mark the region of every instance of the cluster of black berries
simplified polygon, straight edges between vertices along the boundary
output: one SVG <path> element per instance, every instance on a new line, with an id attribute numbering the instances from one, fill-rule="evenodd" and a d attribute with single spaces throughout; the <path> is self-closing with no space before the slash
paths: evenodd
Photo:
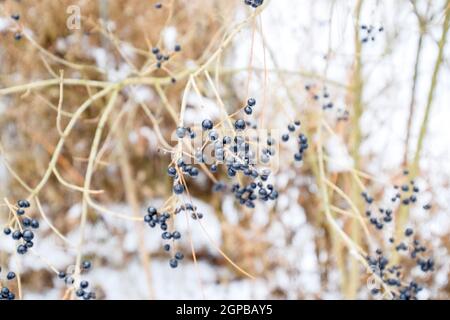
<path id="1" fill-rule="evenodd" d="M 23 254 L 27 253 L 28 249 L 34 246 L 33 240 L 35 236 L 32 229 L 39 229 L 39 222 L 35 219 L 28 218 L 25 214 L 25 209 L 30 208 L 30 203 L 26 200 L 19 200 L 17 203 L 17 207 L 16 214 L 18 219 L 20 223 L 16 223 L 18 229 L 12 229 L 9 227 L 5 227 L 3 231 L 5 235 L 11 235 L 12 238 L 17 241 L 21 241 L 17 247 L 17 251 L 19 254 Z"/>
<path id="2" fill-rule="evenodd" d="M 328 92 L 326 87 L 323 88 L 323 91 L 321 95 L 317 94 L 319 93 L 312 92 L 312 86 L 310 85 L 305 85 L 305 90 L 311 93 L 312 94 L 312 98 L 317 101 L 321 101 L 323 110 L 332 109 L 334 105 L 332 101 L 331 100 L 330 95 Z"/>
<path id="3" fill-rule="evenodd" d="M 377 31 L 379 33 L 383 32 L 384 28 L 383 27 L 375 28 L 374 26 L 370 25 L 369 26 L 365 25 L 361 25 L 361 33 L 362 37 L 361 42 L 363 43 L 367 43 L 369 40 L 374 41 L 376 40 L 376 35 Z"/>
<path id="4" fill-rule="evenodd" d="M 298 148 L 298 152 L 294 154 L 294 160 L 299 162 L 303 160 L 303 156 L 304 152 L 308 149 L 308 140 L 306 136 L 302 133 L 300 133 L 297 138 Z M 294 134 L 298 127 L 300 127 L 300 121 L 295 121 L 293 124 L 289 124 L 287 128 L 288 128 L 288 133 L 283 134 L 281 138 L 283 142 L 287 142 L 290 138 L 290 134 Z"/>
<path id="5" fill-rule="evenodd" d="M 15 295 L 8 286 L 7 287 L 5 283 L 2 283 L 1 275 L 2 273 L 2 269 L 0 266 L 0 289 L 1 287 L 0 296 L 0 300 L 13 300 L 15 299 Z M 6 279 L 3 281 L 10 281 L 16 278 L 16 274 L 14 272 L 10 271 L 6 273 Z"/>
<path id="6" fill-rule="evenodd" d="M 413 259 L 423 272 L 429 272 L 434 271 L 434 262 L 433 258 L 429 257 L 424 257 L 423 254 L 428 250 L 425 246 L 420 243 L 421 240 L 415 239 L 413 240 L 409 240 L 406 244 L 405 242 L 401 242 L 394 248 L 399 252 L 403 251 L 409 254 L 410 259 Z M 414 232 L 410 227 L 405 230 L 405 235 L 408 239 L 412 236 Z"/>
<path id="7" fill-rule="evenodd" d="M 424 288 L 414 281 L 405 282 L 401 280 L 403 276 L 402 271 L 403 267 L 398 264 L 389 266 L 389 259 L 383 255 L 381 249 L 376 250 L 377 257 L 367 257 L 368 265 L 375 271 L 385 284 L 395 289 L 392 293 L 394 299 L 407 300 L 417 299 L 417 294 Z M 404 234 L 408 241 L 402 242 L 395 247 L 398 252 L 403 251 L 408 252 L 409 256 L 420 268 L 424 272 L 430 272 L 434 271 L 434 262 L 433 258 L 423 256 L 423 253 L 427 251 L 426 247 L 420 244 L 419 239 L 410 240 L 414 232 L 411 228 L 407 228 L 404 233 Z M 381 292 L 379 289 L 372 289 L 371 293 L 375 295 Z M 394 239 L 390 238 L 389 242 L 394 243 Z"/>
<path id="8" fill-rule="evenodd" d="M 249 100 L 248 98 L 247 104 L 244 109 L 244 111 L 247 115 L 251 115 L 253 113 L 253 109 L 252 109 L 256 104 L 256 100 L 254 98 L 250 98 Z"/>
<path id="9" fill-rule="evenodd" d="M 89 282 L 85 280 L 81 280 L 78 286 L 74 288 L 76 297 L 85 300 L 92 300 L 96 299 L 96 294 L 92 291 L 88 291 Z M 74 276 L 63 271 L 58 273 L 58 278 L 64 280 L 65 284 L 69 286 L 73 286 L 75 284 L 75 280 Z M 87 272 L 91 269 L 92 263 L 88 260 L 84 260 L 81 265 L 81 272 Z"/>
<path id="10" fill-rule="evenodd" d="M 244 2 L 245 4 L 254 8 L 256 8 L 262 5 L 264 1 L 265 0 L 245 0 Z"/>
<path id="11" fill-rule="evenodd" d="M 258 199 L 262 201 L 276 200 L 278 197 L 278 192 L 274 188 L 272 184 L 265 185 L 260 181 L 258 182 L 251 182 L 245 186 L 241 186 L 238 184 L 234 184 L 232 188 L 232 192 L 234 193 L 235 197 L 239 202 L 240 204 L 245 205 L 250 208 L 254 208 L 255 206 L 254 200 Z M 265 178 L 262 174 L 261 179 Z"/>
<path id="12" fill-rule="evenodd" d="M 173 186 L 173 192 L 178 195 L 182 194 L 184 191 L 184 187 L 179 176 L 177 169 L 173 166 L 172 166 L 168 168 L 168 175 L 174 179 Z M 198 169 L 192 166 L 186 164 L 182 158 L 180 158 L 177 162 L 177 166 L 182 174 L 186 174 L 192 177 L 194 177 L 198 175 Z"/>
<path id="13" fill-rule="evenodd" d="M 79 287 L 76 289 L 75 294 L 78 298 L 81 298 L 85 300 L 94 300 L 96 297 L 95 292 L 91 291 L 88 291 L 89 283 L 89 282 L 85 280 L 81 280 L 79 284 Z"/>
<path id="14" fill-rule="evenodd" d="M 213 127 L 212 120 L 206 119 L 202 123 L 202 129 L 208 133 L 209 143 L 212 147 L 214 151 L 214 163 L 210 165 L 210 171 L 214 173 L 218 171 L 219 165 L 224 164 L 228 177 L 233 178 L 240 172 L 248 179 L 247 183 L 239 183 L 233 184 L 231 190 L 240 204 L 252 208 L 256 207 L 254 201 L 258 199 L 263 201 L 274 200 L 278 197 L 278 192 L 274 189 L 273 185 L 267 183 L 269 177 L 271 173 L 269 169 L 264 168 L 259 170 L 255 164 L 255 160 L 257 152 L 249 141 L 253 138 L 245 134 L 247 128 L 251 128 L 255 129 L 257 125 L 242 119 L 237 119 L 234 123 L 234 128 L 237 133 L 233 136 L 225 135 L 221 137 Z M 260 159 L 263 164 L 267 164 L 271 157 L 275 155 L 275 151 L 272 147 L 275 141 L 272 137 L 267 140 L 267 146 L 261 149 Z M 249 98 L 243 111 L 248 115 L 252 114 L 252 109 L 256 104 L 255 98 Z M 228 190 L 227 186 L 222 180 L 214 185 L 213 191 L 219 192 Z M 196 159 L 202 162 L 203 158 L 202 151 L 196 155 Z"/>
<path id="15" fill-rule="evenodd" d="M 337 118 L 338 121 L 344 121 L 348 120 L 349 116 L 349 114 L 348 110 L 343 109 L 339 108 L 334 108 L 334 104 L 326 87 L 324 87 L 321 94 L 317 93 L 313 86 L 309 84 L 305 85 L 305 90 L 308 91 L 312 99 L 316 101 L 321 104 L 323 110 L 329 110 L 334 109 L 336 110 Z"/>
<path id="16" fill-rule="evenodd" d="M 418 196 L 420 190 L 413 180 L 400 186 L 396 185 L 395 184 L 394 189 L 398 191 L 391 198 L 392 203 L 400 202 L 401 204 L 406 206 L 417 202 Z M 384 223 L 390 223 L 393 219 L 393 208 L 387 208 L 379 207 L 377 212 L 370 210 L 366 210 L 366 215 L 369 219 L 370 223 L 380 230 L 383 229 Z M 373 202 L 373 198 L 369 196 L 367 192 L 362 192 L 361 194 L 365 201 L 367 205 L 371 205 Z M 423 207 L 424 210 L 429 210 L 432 206 L 429 204 L 425 204 Z M 405 170 L 403 175 L 407 176 L 409 173 Z"/>
<path id="17" fill-rule="evenodd" d="M 184 204 L 186 205 L 181 205 L 175 209 L 174 213 L 177 214 L 184 211 L 186 212 L 190 212 L 191 217 L 195 220 L 204 218 L 203 217 L 203 213 L 201 213 L 197 211 L 197 207 L 189 203 Z"/>
<path id="18" fill-rule="evenodd" d="M 14 38 L 17 42 L 18 41 L 22 39 L 22 34 L 19 32 L 15 32 L 14 34 Z M 11 15 L 11 18 L 16 21 L 19 21 L 20 19 L 20 14 L 16 13 L 15 13 Z"/>
<path id="19" fill-rule="evenodd" d="M 167 240 L 173 240 L 173 241 L 181 239 L 181 233 L 178 231 L 169 232 L 168 229 L 167 220 L 170 219 L 170 215 L 168 212 L 164 212 L 161 214 L 158 213 L 157 209 L 153 207 L 149 207 L 147 210 L 147 214 L 144 217 L 144 222 L 148 224 L 153 229 L 158 223 L 162 231 L 162 239 Z M 169 264 L 172 268 L 176 268 L 178 265 L 178 261 L 181 261 L 185 256 L 180 252 L 176 252 L 173 257 L 169 260 Z M 171 247 L 169 243 L 165 243 L 163 247 L 165 251 L 170 251 Z M 191 205 L 190 210 L 195 210 Z"/>
<path id="20" fill-rule="evenodd" d="M 416 203 L 417 199 L 417 196 L 420 190 L 418 186 L 415 184 L 414 180 L 410 180 L 409 185 L 406 183 L 400 186 L 396 185 L 395 184 L 394 188 L 399 191 L 391 198 L 391 200 L 394 204 L 398 199 L 402 204 L 403 205 L 409 205 L 413 203 Z M 432 207 L 428 204 L 423 207 L 426 211 Z M 404 174 L 405 176 L 409 174 L 410 173 L 406 170 L 405 169 Z"/>
<path id="21" fill-rule="evenodd" d="M 394 293 L 398 291 L 398 295 L 394 295 L 394 299 L 408 300 L 417 298 L 417 293 L 423 288 L 414 281 L 405 284 L 401 279 L 404 276 L 401 270 L 403 269 L 401 265 L 395 265 L 389 266 L 389 259 L 378 249 L 376 258 L 368 256 L 367 260 L 369 264 L 377 273 L 386 285 L 395 287 Z M 395 249 L 398 253 L 406 253 L 406 256 L 416 264 L 424 272 L 430 272 L 434 270 L 434 262 L 433 258 L 424 256 L 427 249 L 418 239 L 413 237 L 415 231 L 411 228 L 405 228 L 404 233 L 405 240 L 401 241 L 396 241 L 393 237 L 389 238 L 389 242 Z M 400 201 L 402 205 L 408 205 L 417 202 L 417 196 L 420 190 L 413 180 L 409 182 L 411 183 L 393 187 L 400 191 L 391 199 L 393 203 Z M 381 230 L 385 224 L 393 221 L 394 216 L 394 212 L 392 208 L 385 208 L 379 207 L 377 212 L 368 209 L 366 213 L 372 225 Z M 374 199 L 367 194 L 367 192 L 363 192 L 362 195 L 368 206 L 374 204 Z M 373 289 L 371 294 L 378 294 L 381 290 Z M 423 209 L 427 210 L 431 208 L 428 203 Z M 408 171 L 404 170 L 404 175 L 408 176 Z"/>
<path id="22" fill-rule="evenodd" d="M 381 250 L 377 250 L 377 255 L 374 257 L 367 257 L 367 261 L 369 265 L 372 269 L 382 280 L 386 285 L 396 290 L 391 290 L 392 298 L 396 300 L 410 300 L 417 299 L 417 294 L 424 288 L 414 281 L 406 282 L 401 281 L 402 273 L 402 266 L 398 265 L 389 266 L 389 261 L 383 254 Z M 375 296 L 381 293 L 380 289 L 375 288 L 371 290 L 371 294 Z"/>
<path id="23" fill-rule="evenodd" d="M 168 54 L 163 54 L 160 49 L 161 48 L 155 47 L 153 49 L 152 47 L 152 52 L 155 57 L 157 62 L 156 65 L 156 66 L 158 69 L 162 67 L 162 65 L 164 62 L 169 60 L 171 56 Z M 174 48 L 174 52 L 178 52 L 181 51 L 181 46 L 178 44 L 176 44 Z M 173 78 L 171 82 L 175 82 L 177 80 Z"/>

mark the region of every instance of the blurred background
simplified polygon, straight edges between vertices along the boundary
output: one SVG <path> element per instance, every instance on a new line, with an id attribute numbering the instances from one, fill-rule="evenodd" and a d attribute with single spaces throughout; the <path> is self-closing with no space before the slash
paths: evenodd
<path id="1" fill-rule="evenodd" d="M 449 0 L 372 0 L 266 1 L 256 11 L 242 1 L 194 0 L 188 1 L 172 0 L 152 1 L 1 0 L 0 4 L 0 226 L 10 225 L 12 217 L 7 204 L 28 197 L 32 206 L 26 213 L 40 221 L 32 254 L 17 256 L 15 240 L 0 234 L 0 267 L 19 273 L 23 299 L 60 299 L 66 297 L 67 286 L 54 274 L 75 264 L 78 255 L 93 262 L 92 270 L 84 276 L 101 299 L 372 299 L 368 268 L 354 257 L 353 244 L 372 256 L 379 247 L 391 260 L 402 265 L 402 279 L 424 285 L 418 299 L 448 299 L 450 266 L 450 126 L 450 46 L 447 39 Z M 141 221 L 149 204 L 158 208 L 172 195 L 172 179 L 165 174 L 172 158 L 162 150 L 177 145 L 170 137 L 178 125 L 181 106 L 185 102 L 184 122 L 197 126 L 205 116 L 219 122 L 222 108 L 216 89 L 229 115 L 242 108 L 249 97 L 257 99 L 254 116 L 261 128 L 285 130 L 288 124 L 299 118 L 310 145 L 301 164 L 294 162 L 295 144 L 282 145 L 277 155 L 280 165 L 270 179 L 280 194 L 276 202 L 258 203 L 253 210 L 237 204 L 232 193 L 213 193 L 213 183 L 205 171 L 188 183 L 193 202 L 204 215 L 202 224 L 178 214 L 173 222 L 184 238 L 177 244 L 186 257 L 177 269 L 170 269 L 161 234 Z M 103 191 L 89 196 L 104 209 L 91 205 L 83 210 L 83 192 L 73 187 L 85 184 L 91 147 L 109 98 L 109 93 L 97 99 L 80 116 L 58 151 L 61 134 L 82 104 L 111 83 L 124 83 L 113 111 L 105 121 L 89 189 Z M 427 255 L 434 256 L 434 272 L 425 273 L 406 256 L 398 253 L 388 239 L 394 237 L 397 245 L 405 227 L 414 229 L 414 237 L 427 247 Z M 396 185 L 408 184 L 412 179 L 420 190 L 416 202 L 408 206 L 390 204 Z M 371 225 L 364 212 L 390 207 L 395 220 L 380 230 Z M 157 47 L 171 58 L 160 68 L 156 68 L 152 48 Z M 190 76 L 203 66 L 211 76 L 214 88 L 203 73 L 195 74 L 196 91 L 189 83 Z M 76 85 L 64 85 L 60 104 L 60 70 L 65 79 L 75 79 Z M 224 170 L 218 170 L 216 178 L 231 183 Z M 374 203 L 365 202 L 360 192 L 370 193 Z M 231 264 L 228 259 L 254 277 L 249 277 Z M 48 170 L 56 151 L 55 170 Z M 19 284 L 13 283 L 10 288 L 17 292 Z M 81 13 L 78 29 L 75 13 Z M 179 43 L 181 52 L 172 50 Z"/>

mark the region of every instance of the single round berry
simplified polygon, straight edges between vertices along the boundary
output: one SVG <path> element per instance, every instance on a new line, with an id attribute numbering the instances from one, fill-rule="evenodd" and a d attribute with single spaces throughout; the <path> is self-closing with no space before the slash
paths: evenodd
<path id="1" fill-rule="evenodd" d="M 71 276 L 69 276 L 65 278 L 65 283 L 69 285 L 73 284 L 75 281 L 73 277 Z"/>
<path id="2" fill-rule="evenodd" d="M 294 132 L 295 130 L 295 126 L 293 124 L 289 124 L 288 126 L 288 130 L 291 132 Z"/>
<path id="3" fill-rule="evenodd" d="M 253 111 L 251 107 L 247 106 L 244 108 L 244 112 L 248 115 L 251 115 Z"/>
<path id="4" fill-rule="evenodd" d="M 172 234 L 172 237 L 175 239 L 180 239 L 181 237 L 181 236 L 180 232 L 176 231 L 175 230 Z"/>
<path id="5" fill-rule="evenodd" d="M 77 297 L 83 297 L 83 296 L 85 293 L 86 292 L 82 289 L 77 289 L 75 293 Z"/>
<path id="6" fill-rule="evenodd" d="M 80 282 L 80 286 L 82 289 L 86 289 L 89 285 L 89 282 L 84 280 Z"/>
<path id="7" fill-rule="evenodd" d="M 247 102 L 247 105 L 250 106 L 250 107 L 255 106 L 256 102 L 257 101 L 253 98 L 249 98 Z"/>
<path id="8" fill-rule="evenodd" d="M 175 184 L 173 188 L 174 193 L 180 195 L 178 194 L 182 194 L 184 191 L 184 186 L 181 184 Z"/>
<path id="9" fill-rule="evenodd" d="M 18 230 L 17 230 L 12 233 L 12 237 L 14 240 L 18 240 L 22 237 L 22 233 Z"/>
<path id="10" fill-rule="evenodd" d="M 11 233 L 11 229 L 9 227 L 5 227 L 3 231 L 5 235 L 10 235 Z"/>
<path id="11" fill-rule="evenodd" d="M 217 132 L 213 130 L 214 131 L 210 131 L 209 134 L 209 138 L 211 141 L 215 141 L 217 140 L 219 136 Z"/>
<path id="12" fill-rule="evenodd" d="M 178 260 L 174 259 L 170 259 L 169 261 L 170 267 L 175 268 L 177 268 L 178 264 Z"/>
<path id="13" fill-rule="evenodd" d="M 32 219 L 31 223 L 31 227 L 34 229 L 38 229 L 40 225 L 39 226 L 39 222 L 35 219 Z"/>
<path id="14" fill-rule="evenodd" d="M 175 255 L 175 259 L 180 260 L 181 260 L 185 257 L 184 256 L 181 252 L 177 252 Z"/>
<path id="15" fill-rule="evenodd" d="M 213 122 L 211 120 L 207 119 L 206 119 L 202 121 L 202 126 L 203 130 L 211 130 L 213 127 Z"/>
<path id="16" fill-rule="evenodd" d="M 32 231 L 28 230 L 24 230 L 23 234 L 22 235 L 23 239 L 28 242 L 29 241 L 31 241 L 34 237 L 34 233 Z"/>
<path id="17" fill-rule="evenodd" d="M 26 208 L 30 207 L 30 205 L 29 201 L 25 200 L 19 200 L 18 203 L 17 203 L 20 208 Z"/>
<path id="18" fill-rule="evenodd" d="M 7 280 L 13 280 L 16 276 L 16 274 L 15 273 L 11 271 L 12 272 L 8 272 L 7 276 Z"/>
<path id="19" fill-rule="evenodd" d="M 29 227 L 31 224 L 31 219 L 27 218 L 23 218 L 22 223 L 23 226 L 25 227 Z"/>
<path id="20" fill-rule="evenodd" d="M 86 260 L 87 261 L 83 261 L 82 264 L 83 269 L 87 270 L 91 268 L 91 262 Z"/>
<path id="21" fill-rule="evenodd" d="M 27 251 L 27 247 L 24 245 L 19 245 L 17 248 L 17 253 L 22 254 L 22 255 L 26 253 Z"/>
<path id="22" fill-rule="evenodd" d="M 181 51 L 181 46 L 178 44 L 176 44 L 174 48 L 174 51 L 178 52 Z"/>
<path id="23" fill-rule="evenodd" d="M 186 133 L 186 128 L 180 127 L 179 126 L 176 130 L 176 133 L 177 137 L 181 139 L 185 137 Z"/>
<path id="24" fill-rule="evenodd" d="M 235 129 L 238 130 L 244 130 L 246 126 L 246 124 L 244 120 L 240 119 L 235 122 Z"/>

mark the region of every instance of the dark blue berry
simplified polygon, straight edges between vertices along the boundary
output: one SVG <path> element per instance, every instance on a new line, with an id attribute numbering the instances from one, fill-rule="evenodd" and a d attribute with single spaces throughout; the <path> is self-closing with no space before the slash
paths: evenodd
<path id="1" fill-rule="evenodd" d="M 24 245 L 19 245 L 17 248 L 17 253 L 21 254 L 25 254 L 27 251 L 27 247 Z"/>
<path id="2" fill-rule="evenodd" d="M 175 268 L 178 266 L 178 260 L 174 259 L 170 259 L 169 261 L 170 267 Z"/>
<path id="3" fill-rule="evenodd" d="M 181 252 L 177 252 L 175 255 L 175 259 L 180 260 L 181 260 L 185 257 L 184 256 Z"/>
<path id="4" fill-rule="evenodd" d="M 12 233 L 12 237 L 14 240 L 18 240 L 22 237 L 22 233 L 18 230 L 17 230 Z"/>
<path id="5" fill-rule="evenodd" d="M 12 272 L 8 272 L 7 276 L 7 280 L 11 280 L 15 278 L 16 276 L 16 274 L 15 273 L 11 271 Z"/>
<path id="6" fill-rule="evenodd" d="M 240 119 L 238 119 L 235 123 L 235 129 L 238 130 L 244 130 L 246 126 L 246 124 L 244 120 Z"/>
<path id="7" fill-rule="evenodd" d="M 34 219 L 32 219 L 31 223 L 31 227 L 34 229 L 38 229 L 40 225 L 39 224 L 38 220 Z"/>
<path id="8" fill-rule="evenodd" d="M 180 232 L 176 231 L 174 231 L 172 235 L 174 239 L 180 239 L 181 237 L 181 236 Z"/>
<path id="9" fill-rule="evenodd" d="M 20 208 L 26 208 L 30 207 L 30 203 L 26 200 L 19 200 L 18 203 L 17 203 Z"/>
<path id="10" fill-rule="evenodd" d="M 182 194 L 184 191 L 184 186 L 181 184 L 175 184 L 173 188 L 174 193 L 177 194 Z"/>
<path id="11" fill-rule="evenodd" d="M 213 128 L 213 122 L 210 120 L 208 119 L 206 119 L 202 121 L 202 127 L 204 131 L 209 130 Z"/>
<path id="12" fill-rule="evenodd" d="M 87 270 L 91 268 L 91 262 L 89 261 L 83 261 L 82 265 L 83 269 Z"/>
<path id="13" fill-rule="evenodd" d="M 22 235 L 23 239 L 26 241 L 31 241 L 34 237 L 34 233 L 32 231 L 28 230 L 24 230 L 23 234 Z"/>

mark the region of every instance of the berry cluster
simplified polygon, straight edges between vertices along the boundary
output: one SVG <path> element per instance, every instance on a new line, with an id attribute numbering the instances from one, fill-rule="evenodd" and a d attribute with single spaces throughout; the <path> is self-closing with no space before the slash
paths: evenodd
<path id="1" fill-rule="evenodd" d="M 308 149 L 308 140 L 306 136 L 302 133 L 300 133 L 297 138 L 298 148 L 298 152 L 294 154 L 294 160 L 299 162 L 303 160 L 303 156 L 304 152 Z M 298 127 L 300 127 L 300 121 L 296 121 L 292 124 L 289 124 L 287 128 L 288 128 L 288 133 L 283 134 L 282 136 L 282 140 L 283 142 L 287 142 L 290 138 L 290 134 L 294 134 Z"/>
<path id="2" fill-rule="evenodd" d="M 392 205 L 398 202 L 402 205 L 407 206 L 417 202 L 418 196 L 420 190 L 413 180 L 408 183 L 410 184 L 405 183 L 400 186 L 394 184 L 394 189 L 398 191 L 391 198 Z M 393 221 L 393 208 L 379 207 L 378 212 L 371 210 L 366 210 L 366 215 L 369 219 L 370 223 L 380 230 L 383 229 L 384 223 L 389 223 Z M 362 192 L 361 194 L 366 204 L 370 206 L 373 202 L 373 198 L 366 192 Z M 427 204 L 423 206 L 423 210 L 427 210 L 431 208 L 431 204 Z M 407 176 L 409 172 L 405 170 L 403 175 Z"/>
<path id="3" fill-rule="evenodd" d="M 192 219 L 196 220 L 198 219 L 202 219 L 204 214 L 197 211 L 197 207 L 189 203 L 186 204 L 180 206 L 175 209 L 174 213 L 177 214 L 183 211 L 188 212 L 190 212 Z"/>
<path id="4" fill-rule="evenodd" d="M 173 241 L 181 239 L 181 233 L 178 231 L 169 232 L 168 229 L 167 221 L 172 216 L 168 212 L 164 212 L 160 214 L 158 213 L 157 209 L 153 207 L 149 207 L 147 210 L 147 214 L 144 217 L 144 222 L 153 228 L 157 225 L 159 225 L 162 231 L 161 235 L 163 240 L 173 240 Z M 169 260 L 169 264 L 172 268 L 176 268 L 178 265 L 178 261 L 180 261 L 185 257 L 181 252 L 176 252 L 173 257 Z M 171 247 L 169 243 L 165 243 L 163 247 L 165 251 L 171 251 Z M 191 205 L 189 210 L 195 210 Z M 178 212 L 182 211 L 180 209 Z M 186 209 L 186 207 L 183 208 Z"/>
<path id="5" fill-rule="evenodd" d="M 162 53 L 160 48 L 156 47 L 153 47 L 152 49 L 152 53 L 154 56 L 156 60 L 156 66 L 159 70 L 161 68 L 164 62 L 168 61 L 171 57 L 171 55 L 169 54 L 164 54 Z M 174 48 L 174 52 L 177 52 L 181 51 L 181 46 L 178 44 L 176 44 Z M 172 78 L 172 83 L 176 82 L 176 78 Z"/>
<path id="6" fill-rule="evenodd" d="M 254 98 L 250 98 L 249 100 L 248 98 L 247 104 L 244 109 L 244 111 L 247 115 L 251 115 L 253 113 L 253 109 L 252 109 L 256 104 L 256 100 Z"/>
<path id="7" fill-rule="evenodd" d="M 376 33 L 380 33 L 383 32 L 384 28 L 383 27 L 375 28 L 374 26 L 370 25 L 369 26 L 365 25 L 361 25 L 361 34 L 362 38 L 361 41 L 362 43 L 366 43 L 370 41 L 368 40 L 375 41 L 376 39 Z"/>
<path id="8" fill-rule="evenodd" d="M 256 207 L 254 202 L 257 198 L 262 201 L 274 200 L 278 197 L 278 193 L 274 188 L 272 184 L 267 183 L 271 172 L 268 168 L 257 169 L 255 160 L 257 152 L 250 141 L 259 139 L 246 134 L 247 128 L 256 129 L 256 125 L 242 119 L 237 119 L 234 123 L 234 128 L 236 132 L 234 136 L 225 135 L 221 137 L 213 128 L 213 123 L 207 119 L 202 122 L 202 129 L 207 131 L 214 151 L 214 162 L 210 167 L 211 172 L 216 173 L 220 164 L 224 164 L 226 169 L 227 177 L 232 178 L 241 173 L 249 180 L 247 182 L 233 183 L 231 191 L 240 204 L 252 208 Z M 270 137 L 267 140 L 267 146 L 261 149 L 260 159 L 263 164 L 269 163 L 271 157 L 275 155 L 275 151 L 272 147 L 275 143 L 274 139 Z M 251 115 L 256 102 L 254 98 L 250 98 L 243 109 L 247 115 Z M 228 190 L 227 186 L 222 180 L 214 185 L 213 190 L 217 192 Z"/>
<path id="9" fill-rule="evenodd" d="M 67 286 L 73 286 L 75 293 L 76 297 L 85 300 L 92 300 L 96 298 L 95 292 L 88 290 L 89 282 L 85 280 L 81 280 L 76 286 L 75 283 L 75 279 L 72 273 L 69 274 L 62 271 L 58 273 L 58 278 L 64 281 Z M 81 272 L 88 272 L 91 268 L 92 264 L 89 260 L 84 260 L 81 265 Z"/>
<path id="10" fill-rule="evenodd" d="M 244 2 L 245 4 L 254 8 L 256 8 L 262 5 L 264 1 L 265 0 L 245 0 Z"/>
<path id="11" fill-rule="evenodd" d="M 410 281 L 408 282 L 402 281 L 403 275 L 402 270 L 403 268 L 401 264 L 389 265 L 389 260 L 382 252 L 379 248 L 376 252 L 376 257 L 367 256 L 367 261 L 369 265 L 378 275 L 387 286 L 397 289 L 392 291 L 393 297 L 395 299 L 406 300 L 417 299 L 417 294 L 424 288 L 415 281 Z M 409 258 L 413 260 L 420 268 L 424 273 L 434 271 L 434 262 L 433 258 L 423 256 L 423 253 L 427 251 L 426 247 L 420 244 L 420 240 L 416 239 L 412 240 L 411 238 L 414 232 L 411 228 L 407 228 L 404 233 L 407 241 L 401 243 L 394 248 L 398 251 L 403 251 L 408 253 Z M 380 293 L 380 289 L 372 289 L 371 293 L 375 295 Z M 389 241 L 393 243 L 395 239 L 391 238 Z"/>
<path id="12" fill-rule="evenodd" d="M 349 111 L 341 108 L 336 108 L 326 87 L 322 88 L 322 93 L 319 94 L 314 88 L 312 85 L 308 84 L 306 86 L 305 84 L 305 89 L 310 95 L 312 99 L 320 103 L 322 107 L 323 110 L 330 110 L 334 109 L 336 110 L 337 118 L 338 121 L 344 121 L 348 120 L 349 115 Z"/>
<path id="13" fill-rule="evenodd" d="M 8 286 L 7 286 L 3 283 L 2 282 L 1 277 L 2 269 L 0 266 L 0 289 L 1 287 L 0 294 L 0 300 L 13 300 L 15 299 L 15 295 Z M 16 278 L 16 274 L 14 272 L 10 271 L 6 273 L 6 281 L 10 281 Z"/>
<path id="14" fill-rule="evenodd" d="M 417 294 L 423 289 L 415 281 L 405 282 L 401 280 L 404 276 L 402 271 L 403 267 L 401 264 L 389 265 L 389 261 L 388 257 L 383 255 L 381 250 L 377 249 L 375 257 L 368 256 L 367 260 L 372 269 L 376 272 L 385 284 L 393 288 L 394 299 L 408 300 L 413 299 L 417 299 Z M 411 227 L 404 230 L 404 241 L 397 241 L 392 237 L 389 238 L 390 245 L 400 254 L 404 255 L 415 264 L 424 272 L 430 272 L 434 270 L 434 262 L 433 258 L 425 256 L 427 248 L 421 244 L 420 240 L 414 237 L 414 231 Z M 416 203 L 420 189 L 412 180 L 409 183 L 394 187 L 398 192 L 391 199 L 391 203 L 399 203 L 404 206 L 412 203 Z M 377 211 L 368 209 L 366 214 L 371 224 L 375 226 L 377 230 L 382 230 L 385 225 L 391 223 L 395 217 L 394 212 L 394 208 L 379 207 Z M 374 200 L 366 191 L 361 194 L 367 205 L 370 206 L 374 204 Z M 371 293 L 375 295 L 380 293 L 380 289 L 372 289 Z M 428 204 L 423 207 L 426 211 L 432 207 Z M 404 171 L 404 175 L 408 176 L 408 171 Z"/>
<path id="15" fill-rule="evenodd" d="M 17 247 L 17 251 L 19 254 L 23 254 L 27 253 L 28 249 L 34 246 L 33 240 L 35 236 L 32 229 L 39 229 L 39 224 L 38 220 L 29 218 L 25 213 L 25 210 L 30 207 L 30 203 L 26 200 L 18 200 L 17 205 L 16 212 L 15 212 L 17 219 L 13 221 L 17 229 L 13 229 L 9 226 L 5 227 L 3 231 L 6 236 L 11 235 L 12 239 L 20 242 Z"/>

